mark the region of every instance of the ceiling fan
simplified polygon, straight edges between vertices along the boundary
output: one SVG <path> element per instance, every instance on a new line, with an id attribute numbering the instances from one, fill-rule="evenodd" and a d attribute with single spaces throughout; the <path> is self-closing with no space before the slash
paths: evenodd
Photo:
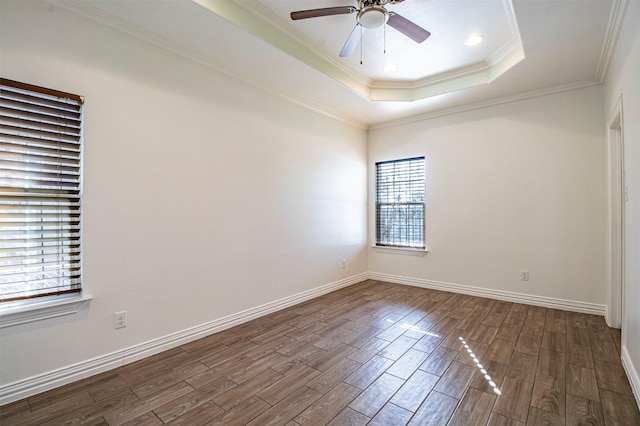
<path id="1" fill-rule="evenodd" d="M 411 21 L 396 13 L 385 8 L 385 4 L 398 4 L 405 0 L 358 0 L 358 7 L 350 6 L 333 7 L 305 10 L 295 11 L 290 14 L 292 20 L 296 20 L 326 16 L 357 13 L 356 18 L 356 24 L 340 53 L 340 57 L 347 57 L 352 55 L 361 40 L 363 30 L 379 28 L 386 24 L 418 43 L 425 41 L 432 34 Z"/>

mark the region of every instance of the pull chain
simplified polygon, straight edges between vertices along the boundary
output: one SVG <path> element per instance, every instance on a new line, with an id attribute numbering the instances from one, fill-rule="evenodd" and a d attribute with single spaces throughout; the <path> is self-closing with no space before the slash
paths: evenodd
<path id="1" fill-rule="evenodd" d="M 364 64 L 363 63 L 363 33 L 362 26 L 360 26 L 360 35 L 361 39 L 360 40 L 360 65 Z"/>
<path id="2" fill-rule="evenodd" d="M 386 25 L 383 24 L 383 53 L 386 54 Z"/>

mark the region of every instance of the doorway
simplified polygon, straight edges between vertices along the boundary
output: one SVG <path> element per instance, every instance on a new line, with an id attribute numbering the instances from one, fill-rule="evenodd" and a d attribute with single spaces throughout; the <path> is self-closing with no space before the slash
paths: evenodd
<path id="1" fill-rule="evenodd" d="M 625 201 L 624 170 L 624 157 L 622 99 L 622 95 L 614 107 L 607 124 L 607 198 L 608 202 L 607 217 L 607 278 L 608 284 L 606 322 L 610 327 L 621 328 L 623 315 L 624 277 L 624 205 Z"/>

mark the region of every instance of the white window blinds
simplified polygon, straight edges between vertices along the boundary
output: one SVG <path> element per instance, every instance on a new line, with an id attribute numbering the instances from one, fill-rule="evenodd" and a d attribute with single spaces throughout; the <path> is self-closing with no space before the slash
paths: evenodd
<path id="1" fill-rule="evenodd" d="M 419 248 L 425 248 L 425 157 L 413 158 L 376 163 L 376 245 L 383 246 Z"/>
<path id="2" fill-rule="evenodd" d="M 0 78 L 0 298 L 2 302 L 81 291 L 81 154 L 83 101 L 81 97 Z"/>

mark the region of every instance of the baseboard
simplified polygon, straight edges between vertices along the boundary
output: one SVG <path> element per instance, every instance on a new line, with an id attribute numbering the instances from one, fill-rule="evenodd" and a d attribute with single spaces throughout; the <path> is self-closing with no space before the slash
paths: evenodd
<path id="1" fill-rule="evenodd" d="M 107 371 L 218 332 L 271 313 L 360 282 L 367 279 L 367 273 L 362 273 L 318 287 L 224 317 L 187 329 L 75 364 L 4 385 L 0 386 L 0 406 L 43 392 Z"/>
<path id="2" fill-rule="evenodd" d="M 565 310 L 604 316 L 606 312 L 606 306 L 598 304 L 532 295 L 500 290 L 496 290 L 472 286 L 443 282 L 429 280 L 418 278 L 400 276 L 373 272 L 368 272 L 368 278 L 370 279 L 414 286 L 475 296 L 482 297 L 555 309 Z"/>
<path id="3" fill-rule="evenodd" d="M 621 357 L 622 365 L 625 371 L 630 383 L 632 390 L 634 396 L 639 409 L 640 409 L 640 376 L 636 367 L 633 363 L 630 355 L 625 345 L 623 345 L 621 349 Z"/>

